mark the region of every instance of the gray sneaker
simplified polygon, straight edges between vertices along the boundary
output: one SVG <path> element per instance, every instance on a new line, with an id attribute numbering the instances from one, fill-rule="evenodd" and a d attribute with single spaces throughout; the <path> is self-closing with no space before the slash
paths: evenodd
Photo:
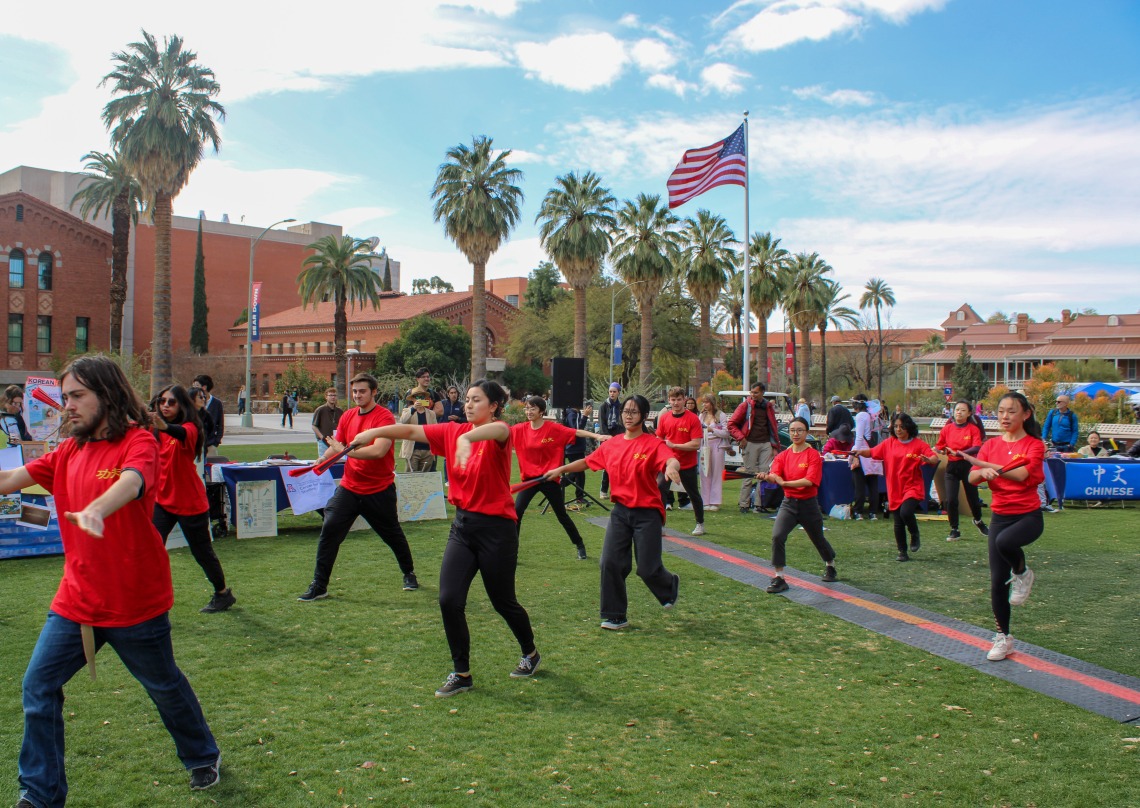
<path id="1" fill-rule="evenodd" d="M 454 672 L 451 672 L 441 687 L 435 691 L 435 696 L 442 698 L 448 697 L 469 690 L 473 688 L 473 680 L 471 676 L 461 676 Z"/>
<path id="2" fill-rule="evenodd" d="M 619 618 L 610 618 L 603 621 L 600 625 L 601 628 L 608 630 L 617 631 L 622 630 L 628 627 L 629 623 L 627 619 L 623 617 Z"/>
<path id="3" fill-rule="evenodd" d="M 414 573 L 408 573 L 403 576 L 403 591 L 411 591 L 418 590 L 419 586 L 418 581 Z"/>
<path id="4" fill-rule="evenodd" d="M 190 779 L 190 788 L 193 790 L 205 790 L 217 784 L 220 780 L 220 755 L 215 762 L 206 766 L 195 768 L 191 770 Z"/>
<path id="5" fill-rule="evenodd" d="M 541 656 L 536 650 L 533 657 L 524 654 L 520 660 L 517 667 L 509 674 L 513 678 L 520 678 L 531 677 L 541 662 Z"/>

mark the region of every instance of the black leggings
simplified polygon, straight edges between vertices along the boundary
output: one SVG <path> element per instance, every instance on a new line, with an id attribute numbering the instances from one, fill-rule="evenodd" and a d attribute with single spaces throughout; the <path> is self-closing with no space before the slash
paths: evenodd
<path id="1" fill-rule="evenodd" d="M 1016 571 L 1024 572 L 1026 567 L 1023 549 L 1042 535 L 1044 526 L 1042 512 L 1036 508 L 1029 512 L 1017 515 L 993 514 L 989 530 L 988 544 L 991 581 L 991 604 L 999 631 L 1004 634 L 1009 634 L 1010 619 L 1009 584 L 1011 574 Z"/>
<path id="2" fill-rule="evenodd" d="M 529 655 L 535 650 L 533 630 L 527 612 L 518 602 L 515 592 L 515 577 L 519 547 L 517 526 L 510 519 L 457 509 L 444 552 L 440 569 L 439 604 L 455 672 L 466 673 L 470 670 L 470 636 L 465 611 L 470 586 L 477 572 L 482 576 L 484 587 L 494 609 L 504 618 L 519 644 L 522 654 Z"/>
<path id="3" fill-rule="evenodd" d="M 861 514 L 868 495 L 870 500 L 870 514 L 878 516 L 879 506 L 879 475 L 864 475 L 861 465 L 857 464 L 851 471 L 854 490 L 853 515 Z"/>
<path id="4" fill-rule="evenodd" d="M 583 539 L 572 519 L 568 514 L 565 507 L 564 490 L 560 483 L 548 481 L 526 489 L 519 493 L 515 501 L 515 510 L 518 521 L 518 532 L 521 537 L 521 525 L 523 516 L 533 498 L 540 493 L 545 496 L 560 523 L 574 544 L 578 546 L 583 545 Z"/>
<path id="5" fill-rule="evenodd" d="M 816 498 L 796 499 L 785 496 L 776 515 L 772 535 L 772 564 L 778 569 L 783 569 L 786 560 L 785 547 L 788 536 L 797 524 L 802 526 L 823 560 L 829 565 L 835 560 L 836 553 L 824 536 L 823 518 Z"/>
<path id="6" fill-rule="evenodd" d="M 180 526 L 193 556 L 206 575 L 216 592 L 223 592 L 226 588 L 224 573 L 220 562 L 213 549 L 209 526 L 209 511 L 191 515 L 175 515 L 156 503 L 152 521 L 165 543 L 175 524 Z"/>
<path id="7" fill-rule="evenodd" d="M 952 461 L 947 464 L 945 475 L 946 508 L 949 520 L 950 530 L 959 530 L 959 501 L 960 483 L 965 489 L 967 502 L 974 520 L 979 521 L 982 516 L 981 502 L 977 486 L 969 483 L 968 477 L 971 466 L 967 461 Z"/>
<path id="8" fill-rule="evenodd" d="M 909 532 L 912 543 L 919 539 L 919 531 L 916 513 L 921 501 L 915 498 L 908 498 L 903 501 L 898 509 L 891 511 L 895 540 L 899 553 L 907 554 L 907 533 Z"/>

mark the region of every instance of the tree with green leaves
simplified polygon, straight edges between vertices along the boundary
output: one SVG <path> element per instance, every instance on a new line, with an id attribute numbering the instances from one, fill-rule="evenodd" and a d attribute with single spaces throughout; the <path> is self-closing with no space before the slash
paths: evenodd
<path id="1" fill-rule="evenodd" d="M 205 268 L 203 246 L 203 225 L 200 217 L 198 228 L 196 253 L 194 269 L 192 306 L 193 314 L 190 336 L 190 347 L 192 352 L 200 354 L 209 354 L 208 317 L 208 312 L 205 277 Z"/>
<path id="2" fill-rule="evenodd" d="M 175 35 L 165 38 L 161 49 L 154 36 L 143 30 L 143 41 L 130 43 L 126 50 L 113 54 L 114 69 L 100 83 L 110 83 L 115 97 L 107 103 L 101 116 L 121 159 L 140 185 L 145 209 L 149 213 L 155 225 L 155 260 L 151 394 L 155 394 L 172 381 L 172 351 L 170 321 L 171 234 L 172 200 L 185 186 L 208 145 L 216 152 L 221 145 L 216 120 L 224 120 L 225 110 L 215 99 L 221 89 L 211 69 L 197 63 L 197 54 L 183 48 L 183 40 Z"/>
<path id="3" fill-rule="evenodd" d="M 820 392 L 821 400 L 828 394 L 827 379 L 827 366 L 826 333 L 829 326 L 833 326 L 841 331 L 844 325 L 856 325 L 858 321 L 858 314 L 848 306 L 842 305 L 843 301 L 849 299 L 850 295 L 846 294 L 840 295 L 842 288 L 838 282 L 824 277 L 819 293 L 819 318 L 817 325 L 821 335 L 821 388 Z"/>
<path id="4" fill-rule="evenodd" d="M 376 356 L 376 370 L 378 374 L 388 374 L 411 378 L 420 367 L 428 367 L 439 381 L 450 378 L 465 379 L 469 373 L 471 344 L 470 336 L 464 328 L 426 315 L 419 315 L 400 324 L 398 339 L 378 348 Z"/>
<path id="5" fill-rule="evenodd" d="M 78 191 L 71 200 L 71 207 L 80 202 L 80 216 L 85 219 L 98 217 L 106 211 L 110 215 L 112 227 L 112 254 L 110 296 L 110 349 L 112 353 L 121 351 L 123 312 L 127 294 L 127 277 L 131 223 L 137 224 L 142 195 L 140 184 L 117 154 L 92 151 L 85 155 L 85 172 Z"/>
<path id="6" fill-rule="evenodd" d="M 783 287 L 792 255 L 785 249 L 780 247 L 780 239 L 774 238 L 770 232 L 752 234 L 749 246 L 751 285 L 749 291 L 749 305 L 757 320 L 758 345 L 757 360 L 761 375 L 766 372 L 768 360 L 768 320 L 783 298 Z"/>
<path id="7" fill-rule="evenodd" d="M 525 308 L 537 312 L 545 312 L 554 304 L 567 297 L 568 293 L 560 284 L 560 274 L 554 264 L 548 261 L 542 261 L 529 275 L 523 303 Z"/>
<path id="8" fill-rule="evenodd" d="M 700 209 L 695 216 L 684 220 L 681 231 L 684 246 L 681 259 L 681 266 L 688 293 L 700 308 L 700 329 L 698 363 L 698 377 L 702 383 L 712 378 L 711 307 L 718 299 L 728 282 L 738 257 L 734 246 L 739 243 L 723 217 L 711 214 L 708 210 Z"/>
<path id="9" fill-rule="evenodd" d="M 481 135 L 475 137 L 470 148 L 461 143 L 447 151 L 447 161 L 439 167 L 431 196 L 434 201 L 433 218 L 444 225 L 445 232 L 472 265 L 473 277 L 471 371 L 474 378 L 483 378 L 486 373 L 487 343 L 486 310 L 486 264 L 490 257 L 507 239 L 519 220 L 523 193 L 518 184 L 524 179 L 521 170 L 506 166 L 510 150 L 494 154 L 492 138 Z"/>
<path id="10" fill-rule="evenodd" d="M 338 396 L 347 400 L 347 306 L 368 303 L 376 310 L 379 303 L 380 280 L 372 270 L 370 257 L 371 247 L 368 240 L 345 236 L 339 237 L 328 235 L 306 247 L 314 252 L 303 261 L 303 269 L 298 278 L 298 290 L 303 307 L 329 300 L 334 301 L 334 354 L 336 362 Z"/>
<path id="11" fill-rule="evenodd" d="M 615 225 L 613 210 L 616 200 L 597 175 L 589 171 L 580 175 L 574 172 L 556 178 L 554 187 L 547 192 L 536 218 L 539 228 L 540 243 L 574 290 L 576 311 L 573 357 L 585 358 L 587 354 L 586 321 L 586 288 L 601 272 L 602 263 L 612 244 L 612 231 Z"/>
<path id="12" fill-rule="evenodd" d="M 878 376 L 877 381 L 878 387 L 877 398 L 882 401 L 883 371 L 883 347 L 881 317 L 881 308 L 886 307 L 894 307 L 896 300 L 892 290 L 885 280 L 877 278 L 871 278 L 865 285 L 859 304 L 861 311 L 872 307 L 875 311 L 878 352 Z"/>
<path id="13" fill-rule="evenodd" d="M 661 196 L 641 193 L 635 200 L 626 200 L 616 214 L 616 231 L 611 257 L 615 270 L 630 287 L 641 316 L 641 336 L 639 370 L 641 383 L 646 383 L 652 371 L 652 358 L 654 342 L 653 321 L 653 305 L 668 279 L 679 265 L 681 253 L 681 239 L 676 227 L 678 220 L 661 202 Z"/>
<path id="14" fill-rule="evenodd" d="M 810 400 L 810 380 L 811 350 L 810 333 L 818 324 L 821 318 L 821 301 L 827 281 L 827 275 L 832 269 L 818 254 L 802 252 L 796 255 L 792 262 L 784 292 L 784 304 L 789 311 L 791 327 L 800 329 L 803 342 L 803 359 L 799 364 L 799 396 Z"/>
<path id="15" fill-rule="evenodd" d="M 429 279 L 419 278 L 412 281 L 412 295 L 450 292 L 454 292 L 454 286 L 438 276 L 433 276 Z"/>
<path id="16" fill-rule="evenodd" d="M 990 384 L 981 365 L 972 361 L 966 344 L 963 340 L 959 356 L 951 372 L 951 380 L 956 398 L 975 402 L 984 399 L 990 388 Z"/>

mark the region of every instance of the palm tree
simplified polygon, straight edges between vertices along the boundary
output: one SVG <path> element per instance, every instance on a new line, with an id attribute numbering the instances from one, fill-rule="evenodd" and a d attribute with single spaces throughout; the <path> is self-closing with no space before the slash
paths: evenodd
<path id="1" fill-rule="evenodd" d="M 540 242 L 575 292 L 574 357 L 584 358 L 587 354 L 586 290 L 591 282 L 600 272 L 603 261 L 610 248 L 615 221 L 613 211 L 616 200 L 597 175 L 588 171 L 580 176 L 573 172 L 555 179 L 556 186 L 547 192 L 536 218 L 536 223 L 541 221 Z"/>
<path id="2" fill-rule="evenodd" d="M 758 364 L 760 374 L 766 377 L 768 358 L 768 320 L 774 310 L 781 303 L 784 278 L 791 257 L 787 250 L 779 247 L 780 239 L 772 237 L 770 232 L 753 234 L 749 247 L 751 283 L 750 291 L 750 307 L 758 320 Z"/>
<path id="3" fill-rule="evenodd" d="M 332 299 L 334 303 L 334 354 L 336 359 L 338 397 L 347 398 L 347 305 L 368 302 L 376 309 L 383 283 L 378 274 L 372 271 L 370 253 L 372 248 L 369 240 L 344 236 L 338 237 L 329 235 L 307 246 L 313 253 L 302 262 L 304 268 L 298 277 L 298 290 L 303 307 Z"/>
<path id="4" fill-rule="evenodd" d="M 838 282 L 828 279 L 823 279 L 819 296 L 819 310 L 820 318 L 816 324 L 821 334 L 821 400 L 827 393 L 826 330 L 830 324 L 840 331 L 845 324 L 854 326 L 858 320 L 858 314 L 848 306 L 840 305 L 851 296 L 847 294 L 840 295 L 841 287 Z"/>
<path id="5" fill-rule="evenodd" d="M 122 322 L 127 290 L 127 274 L 130 230 L 132 222 L 137 224 L 142 193 L 139 183 L 116 154 L 93 151 L 84 156 L 86 173 L 79 189 L 71 200 L 71 207 L 80 202 L 80 218 L 94 218 L 106 213 L 110 214 L 112 226 L 112 257 L 110 295 L 110 351 L 121 352 Z"/>
<path id="6" fill-rule="evenodd" d="M 795 257 L 790 268 L 785 293 L 784 305 L 788 309 L 791 326 L 800 330 L 803 341 L 803 360 L 799 366 L 799 396 L 808 399 L 810 391 L 810 381 L 809 374 L 811 362 L 810 331 L 819 323 L 821 308 L 821 291 L 827 279 L 825 275 L 833 269 L 815 253 L 799 253 Z"/>
<path id="7" fill-rule="evenodd" d="M 197 53 L 183 49 L 183 40 L 175 35 L 165 39 L 161 51 L 154 37 L 144 30 L 142 42 L 130 43 L 127 50 L 112 55 L 117 67 L 102 80 L 101 84 L 112 83 L 112 92 L 118 95 L 106 104 L 101 116 L 125 166 L 139 180 L 145 207 L 155 226 L 155 261 L 151 390 L 152 396 L 172 380 L 170 315 L 171 229 L 172 200 L 185 186 L 208 144 L 217 152 L 221 143 L 215 118 L 224 120 L 225 109 L 213 99 L 221 90 L 212 70 L 196 63 Z"/>
<path id="8" fill-rule="evenodd" d="M 474 380 L 485 377 L 487 352 L 485 279 L 487 260 L 506 240 L 519 219 L 523 193 L 516 183 L 521 182 L 524 174 L 518 169 L 507 167 L 505 160 L 510 150 L 494 155 L 491 138 L 481 135 L 473 138 L 471 148 L 461 143 L 446 152 L 448 161 L 440 165 L 431 195 L 435 202 L 433 212 L 435 222 L 443 221 L 446 233 L 473 266 L 472 335 L 471 373 Z"/>
<path id="9" fill-rule="evenodd" d="M 611 256 L 615 270 L 630 287 L 637 300 L 641 323 L 640 365 L 639 376 L 641 384 L 646 384 L 652 371 L 653 332 L 652 311 L 654 302 L 680 260 L 680 237 L 674 228 L 679 220 L 667 208 L 660 205 L 660 196 L 641 193 L 635 200 L 626 200 L 616 216 L 617 226 Z"/>
<path id="10" fill-rule="evenodd" d="M 708 210 L 700 209 L 695 217 L 684 220 L 681 233 L 684 244 L 681 266 L 685 268 L 684 279 L 690 295 L 700 308 L 701 321 L 699 342 L 698 377 L 703 381 L 712 379 L 711 307 L 718 299 L 728 281 L 738 256 L 732 245 L 739 244 L 723 217 L 711 214 Z"/>
<path id="11" fill-rule="evenodd" d="M 895 296 L 886 281 L 876 278 L 872 278 L 865 285 L 865 290 L 860 299 L 859 308 L 863 310 L 873 307 L 875 311 L 878 348 L 878 399 L 882 401 L 883 371 L 883 349 L 881 319 L 881 310 L 883 306 L 892 307 L 896 302 Z"/>
<path id="12" fill-rule="evenodd" d="M 927 354 L 939 351 L 944 347 L 944 340 L 942 335 L 936 332 L 930 334 L 920 349 L 922 354 Z"/>

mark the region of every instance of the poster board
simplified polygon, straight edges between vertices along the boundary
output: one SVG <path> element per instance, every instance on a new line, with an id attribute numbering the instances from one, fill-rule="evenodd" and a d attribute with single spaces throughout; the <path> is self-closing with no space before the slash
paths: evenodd
<path id="1" fill-rule="evenodd" d="M 399 522 L 404 522 L 439 519 L 446 519 L 447 515 L 441 474 L 437 471 L 433 472 L 396 474 L 397 506 Z"/>
<path id="2" fill-rule="evenodd" d="M 38 400 L 33 394 L 37 388 L 53 400 L 62 405 L 61 390 L 55 378 L 37 377 L 29 376 L 26 380 L 23 406 L 25 420 L 29 434 L 37 441 L 58 441 L 60 427 L 62 420 L 60 411 Z"/>
<path id="3" fill-rule="evenodd" d="M 277 523 L 276 482 L 272 480 L 257 480 L 253 481 L 240 481 L 236 484 L 237 500 L 237 539 L 243 539 L 277 535 Z"/>
<path id="4" fill-rule="evenodd" d="M 290 507 L 296 516 L 323 508 L 336 490 L 336 481 L 331 473 L 316 474 L 311 471 L 297 477 L 290 476 L 291 468 L 282 467 L 279 470 L 284 488 L 289 500 Z"/>

